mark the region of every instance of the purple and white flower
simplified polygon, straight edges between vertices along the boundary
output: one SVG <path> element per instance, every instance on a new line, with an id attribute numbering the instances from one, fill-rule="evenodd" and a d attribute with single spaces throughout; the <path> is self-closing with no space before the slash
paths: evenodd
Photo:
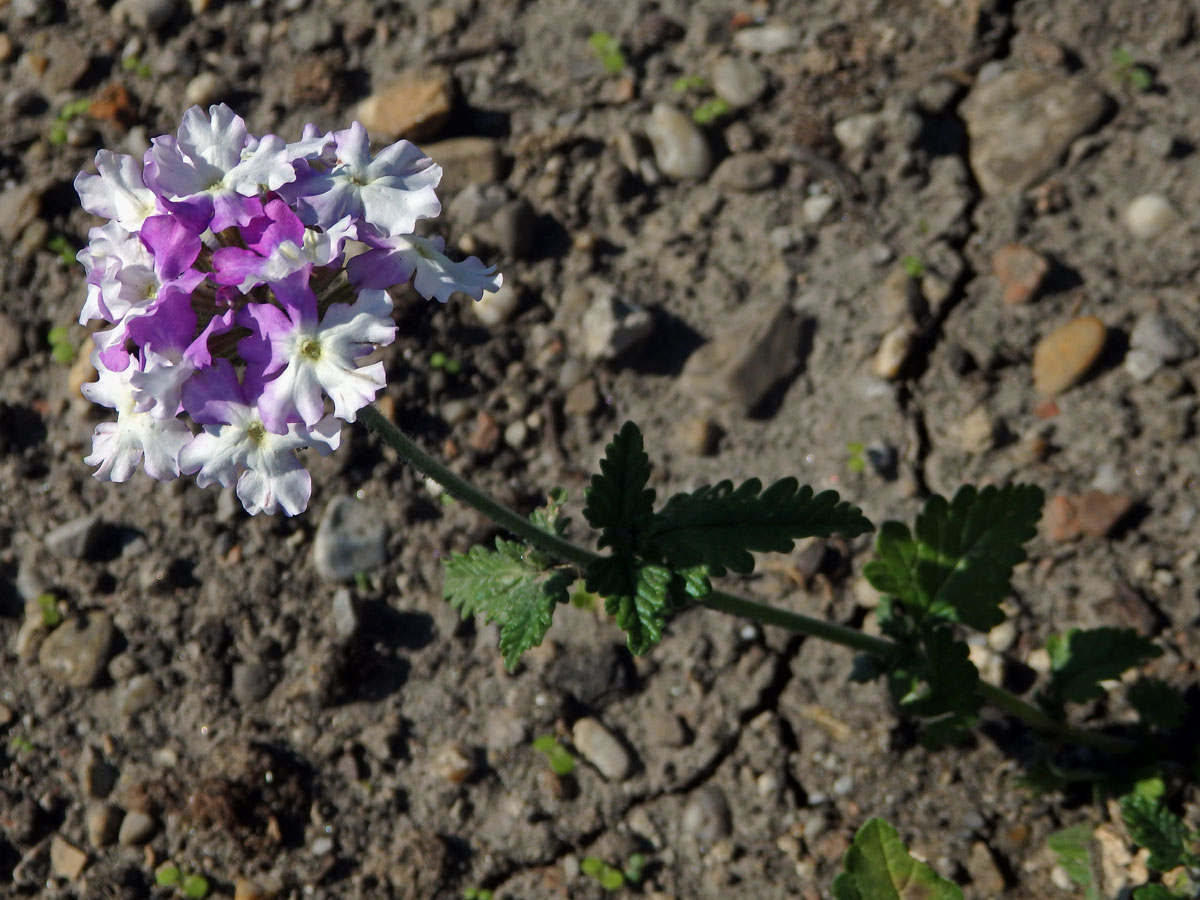
<path id="1" fill-rule="evenodd" d="M 198 484 L 234 487 L 248 512 L 297 514 L 307 506 L 312 487 L 298 452 L 330 453 L 339 445 L 341 421 L 349 421 L 387 385 L 383 361 L 360 366 L 363 357 L 394 340 L 396 330 L 386 289 L 411 280 L 419 294 L 445 302 L 457 290 L 477 299 L 501 286 L 501 276 L 474 257 L 458 262 L 446 257 L 443 239 L 413 234 L 419 220 L 438 216 L 440 167 L 405 140 L 374 153 L 362 124 L 328 134 L 308 124 L 297 142 L 250 134 L 244 121 L 225 105 L 188 109 L 176 134 L 155 137 L 143 160 L 102 150 L 96 157 L 96 174 L 81 173 L 74 182 L 85 209 L 110 221 L 89 230 L 89 244 L 78 253 L 88 282 L 79 322 L 99 320 L 110 326 L 93 335 L 98 380 L 82 389 L 90 400 L 117 410 L 116 421 L 98 425 L 87 461 L 101 480 L 126 481 L 139 466 L 159 480 L 194 474 Z M 367 243 L 369 250 L 347 263 L 345 246 L 353 238 Z"/>

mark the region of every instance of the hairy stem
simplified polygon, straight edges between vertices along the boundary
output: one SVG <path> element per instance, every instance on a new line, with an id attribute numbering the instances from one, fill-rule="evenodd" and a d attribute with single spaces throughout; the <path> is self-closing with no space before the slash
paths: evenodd
<path id="1" fill-rule="evenodd" d="M 600 556 L 542 529 L 478 489 L 421 449 L 373 406 L 367 406 L 358 412 L 365 425 L 380 435 L 402 458 L 421 473 L 437 482 L 455 498 L 471 506 L 531 545 L 567 563 L 583 568 Z M 825 640 L 886 659 L 900 652 L 900 647 L 892 641 L 833 623 L 768 605 L 715 589 L 699 603 L 705 607 Z M 1136 746 L 1130 741 L 1075 728 L 1054 719 L 1030 703 L 994 684 L 980 680 L 978 690 L 985 700 L 1029 725 L 1066 743 L 1087 746 L 1105 753 L 1118 755 L 1131 752 Z"/>

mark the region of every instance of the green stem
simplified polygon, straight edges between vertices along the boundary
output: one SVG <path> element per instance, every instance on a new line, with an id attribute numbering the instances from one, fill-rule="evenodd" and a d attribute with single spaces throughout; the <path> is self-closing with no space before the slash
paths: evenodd
<path id="1" fill-rule="evenodd" d="M 478 489 L 421 449 L 372 405 L 359 410 L 359 415 L 366 426 L 380 435 L 403 459 L 424 475 L 439 483 L 448 493 L 471 506 L 528 543 L 568 563 L 584 568 L 600 556 L 540 528 Z M 764 604 L 715 589 L 699 603 L 705 607 L 825 640 L 886 659 L 900 652 L 899 646 L 892 641 L 833 623 Z M 980 681 L 978 690 L 984 699 L 1036 729 L 1054 736 L 1063 742 L 1087 746 L 1106 753 L 1118 755 L 1131 752 L 1136 747 L 1132 742 L 1075 728 L 1057 721 L 1019 697 L 991 683 Z"/>

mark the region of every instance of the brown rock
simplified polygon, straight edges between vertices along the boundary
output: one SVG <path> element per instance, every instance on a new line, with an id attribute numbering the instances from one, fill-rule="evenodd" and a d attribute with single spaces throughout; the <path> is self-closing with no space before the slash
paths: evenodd
<path id="1" fill-rule="evenodd" d="M 39 664 L 54 680 L 68 687 L 85 688 L 94 684 L 104 670 L 116 633 L 111 618 L 104 613 L 93 612 L 75 617 L 62 623 L 46 638 L 38 652 Z"/>
<path id="2" fill-rule="evenodd" d="M 1008 306 L 1022 305 L 1033 299 L 1041 288 L 1049 269 L 1049 263 L 1046 257 L 1031 248 L 1019 244 L 1009 243 L 999 248 L 992 257 L 993 271 L 1003 290 L 1002 300 Z"/>
<path id="3" fill-rule="evenodd" d="M 1043 530 L 1050 541 L 1058 543 L 1074 540 L 1080 536 L 1107 537 L 1132 508 L 1133 500 L 1126 496 L 1090 489 L 1079 495 L 1058 494 L 1048 503 L 1042 519 Z"/>
<path id="4" fill-rule="evenodd" d="M 468 440 L 468 444 L 478 452 L 488 454 L 494 452 L 498 446 L 501 438 L 501 429 L 495 418 L 486 412 L 480 412 L 476 420 L 475 426 Z"/>
<path id="5" fill-rule="evenodd" d="M 50 849 L 51 868 L 55 876 L 70 881 L 76 880 L 87 865 L 87 854 L 56 834 L 51 840 Z"/>
<path id="6" fill-rule="evenodd" d="M 0 193 L 0 239 L 13 244 L 20 236 L 23 230 L 38 217 L 41 209 L 41 190 L 29 183 L 16 186 Z"/>
<path id="7" fill-rule="evenodd" d="M 1105 343 L 1107 332 L 1103 323 L 1095 317 L 1088 316 L 1075 319 L 1059 327 L 1041 339 L 1035 349 L 1033 357 L 1033 378 L 1035 390 L 1044 396 L 1053 396 L 1066 390 L 1078 382 L 1094 364 L 1102 352 Z"/>
<path id="8" fill-rule="evenodd" d="M 987 844 L 981 841 L 975 841 L 972 846 L 965 865 L 978 896 L 995 897 L 1001 894 L 1006 886 L 1005 879 Z"/>
<path id="9" fill-rule="evenodd" d="M 402 138 L 414 141 L 427 140 L 437 135 L 449 117 L 454 107 L 454 84 L 449 72 L 443 69 L 421 68 L 401 73 L 397 80 L 380 89 L 359 103 L 354 109 L 351 117 L 360 121 L 373 136 L 393 140 Z"/>
<path id="10" fill-rule="evenodd" d="M 234 900 L 269 900 L 276 895 L 264 887 L 254 880 L 243 878 L 239 878 L 235 884 Z"/>
<path id="11" fill-rule="evenodd" d="M 449 139 L 428 144 L 422 147 L 423 152 L 443 168 L 443 177 L 439 187 L 439 194 L 444 197 L 450 197 L 466 186 L 473 184 L 484 184 L 501 180 L 503 172 L 503 159 L 498 142 L 491 138 L 470 136 Z"/>
<path id="12" fill-rule="evenodd" d="M 593 379 L 587 378 L 572 387 L 567 393 L 564 403 L 564 411 L 570 416 L 587 416 L 596 410 L 599 405 L 600 400 L 596 385 Z"/>

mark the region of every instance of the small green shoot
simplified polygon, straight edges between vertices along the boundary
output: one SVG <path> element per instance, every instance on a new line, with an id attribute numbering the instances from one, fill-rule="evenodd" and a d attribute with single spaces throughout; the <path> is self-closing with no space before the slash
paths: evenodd
<path id="1" fill-rule="evenodd" d="M 546 757 L 549 768 L 555 774 L 561 777 L 567 776 L 573 773 L 576 761 L 573 755 L 551 735 L 541 735 L 533 741 L 532 747 Z"/>
<path id="2" fill-rule="evenodd" d="M 693 110 L 692 119 L 697 125 L 706 126 L 729 114 L 731 107 L 726 101 L 720 98 L 713 98 L 702 103 Z"/>
<path id="3" fill-rule="evenodd" d="M 469 887 L 464 890 L 462 896 L 464 900 L 492 900 L 493 896 L 493 891 L 489 889 L 474 887 Z"/>
<path id="4" fill-rule="evenodd" d="M 64 235 L 59 234 L 52 237 L 47 243 L 47 249 L 56 254 L 65 266 L 70 267 L 76 262 L 76 249 Z"/>
<path id="5" fill-rule="evenodd" d="M 161 887 L 174 887 L 179 885 L 183 877 L 181 870 L 174 863 L 166 862 L 159 866 L 155 872 L 155 884 Z"/>
<path id="6" fill-rule="evenodd" d="M 27 739 L 19 736 L 13 736 L 10 740 L 8 746 L 9 754 L 12 755 L 31 752 L 35 749 L 35 745 Z"/>
<path id="7" fill-rule="evenodd" d="M 672 84 L 673 90 L 679 93 L 685 93 L 691 90 L 703 91 L 707 89 L 708 83 L 704 77 L 699 75 L 687 75 L 676 79 Z"/>
<path id="8" fill-rule="evenodd" d="M 209 891 L 209 884 L 206 878 L 199 874 L 194 873 L 188 875 L 184 878 L 180 889 L 183 896 L 192 900 L 203 900 L 207 895 Z"/>
<path id="9" fill-rule="evenodd" d="M 121 59 L 121 67 L 123 71 L 132 73 L 143 78 L 149 78 L 151 75 L 151 70 L 148 64 L 135 54 L 132 54 Z"/>
<path id="10" fill-rule="evenodd" d="M 621 72 L 627 64 L 626 58 L 617 39 L 607 31 L 596 31 L 589 36 L 588 43 L 606 71 L 613 74 Z"/>
<path id="11" fill-rule="evenodd" d="M 624 886 L 626 879 L 624 874 L 618 869 L 609 865 L 597 857 L 589 856 L 583 859 L 580 864 L 581 871 L 585 874 L 599 882 L 602 889 L 609 892 L 618 890 Z"/>
<path id="12" fill-rule="evenodd" d="M 865 471 L 866 467 L 866 462 L 864 456 L 865 448 L 863 442 L 853 441 L 847 443 L 846 447 L 847 453 L 847 458 L 846 467 L 848 471 L 855 474 L 859 474 Z"/>
<path id="13" fill-rule="evenodd" d="M 369 590 L 369 582 L 365 572 L 359 571 L 354 573 L 354 578 L 355 586 L 359 593 L 366 594 Z"/>
<path id="14" fill-rule="evenodd" d="M 1154 84 L 1154 78 L 1152 72 L 1144 66 L 1137 65 L 1134 56 L 1129 49 L 1122 47 L 1114 50 L 1112 54 L 1112 61 L 1116 77 L 1134 90 L 1143 93 L 1150 90 Z"/>
<path id="15" fill-rule="evenodd" d="M 625 880 L 632 884 L 640 884 L 643 878 L 645 866 L 647 861 L 644 854 L 636 852 L 630 855 L 627 861 L 624 873 Z"/>
<path id="16" fill-rule="evenodd" d="M 434 369 L 439 369 L 451 375 L 457 375 L 461 370 L 461 364 L 456 360 L 449 357 L 442 351 L 434 351 L 430 356 L 430 366 Z"/>
<path id="17" fill-rule="evenodd" d="M 58 608 L 57 599 L 53 593 L 47 592 L 38 596 L 36 600 L 41 615 L 42 623 L 51 630 L 61 624 L 63 617 Z"/>
<path id="18" fill-rule="evenodd" d="M 914 255 L 905 255 L 901 261 L 901 265 L 906 274 L 913 279 L 920 279 L 925 274 L 926 268 L 924 262 L 918 257 Z"/>
<path id="19" fill-rule="evenodd" d="M 47 333 L 47 341 L 51 349 L 51 355 L 57 362 L 68 365 L 75 361 L 76 353 L 75 347 L 70 340 L 68 328 L 64 326 L 53 326 Z"/>

